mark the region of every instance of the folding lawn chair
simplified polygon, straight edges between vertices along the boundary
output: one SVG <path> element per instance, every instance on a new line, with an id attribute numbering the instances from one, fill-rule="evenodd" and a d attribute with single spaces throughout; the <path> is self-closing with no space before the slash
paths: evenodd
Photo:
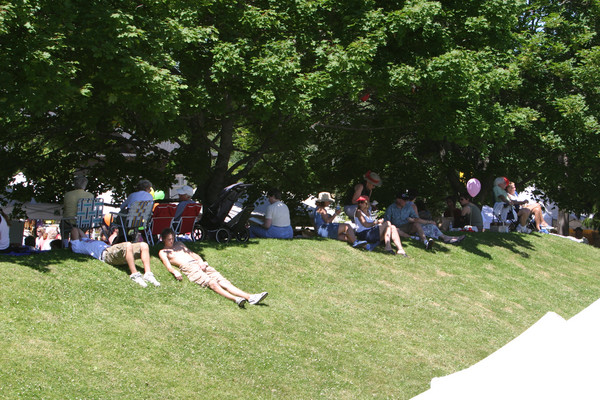
<path id="1" fill-rule="evenodd" d="M 103 212 L 104 200 L 101 198 L 82 198 L 77 202 L 76 225 L 77 227 L 85 231 L 85 230 L 101 226 L 103 217 Z"/>
<path id="2" fill-rule="evenodd" d="M 96 227 L 100 227 L 102 223 L 104 200 L 101 198 L 80 198 L 77 203 L 77 210 L 74 220 L 73 218 L 61 219 L 59 226 L 63 241 L 63 245 L 67 245 L 71 231 L 74 226 L 79 228 L 85 231 Z"/>
<path id="3" fill-rule="evenodd" d="M 150 234 L 149 239 L 154 246 L 154 237 L 160 235 L 163 230 L 170 227 L 176 210 L 176 204 L 157 204 L 154 208 L 152 216 L 149 225 Z"/>
<path id="4" fill-rule="evenodd" d="M 193 241 L 197 240 L 194 233 L 194 227 L 196 220 L 202 209 L 202 204 L 198 203 L 192 203 L 186 205 L 180 219 L 171 221 L 171 227 L 175 232 L 176 235 L 183 235 L 189 233 Z"/>
<path id="5" fill-rule="evenodd" d="M 143 227 L 147 240 L 148 240 L 149 231 L 148 226 L 152 213 L 153 201 L 147 200 L 149 201 L 140 201 L 132 203 L 129 209 L 128 213 L 113 213 L 116 217 L 116 221 L 122 229 L 125 241 L 128 241 L 127 236 L 127 231 L 134 229 L 138 230 Z"/>
<path id="6" fill-rule="evenodd" d="M 493 216 L 492 225 L 494 224 L 502 226 L 507 226 L 507 231 L 511 232 L 515 230 L 518 224 L 517 213 L 513 206 L 502 202 L 495 202 L 493 210 Z"/>

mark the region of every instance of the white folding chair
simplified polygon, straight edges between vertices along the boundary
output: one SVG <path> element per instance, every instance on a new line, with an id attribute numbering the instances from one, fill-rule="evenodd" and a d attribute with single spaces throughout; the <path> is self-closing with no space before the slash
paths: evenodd
<path id="1" fill-rule="evenodd" d="M 152 212 L 152 209 L 154 202 L 149 200 L 147 201 L 142 201 L 134 202 L 129 208 L 128 213 L 113 213 L 117 220 L 117 222 L 121 227 L 126 241 L 128 241 L 127 234 L 128 230 L 144 228 L 146 236 L 149 234 L 148 224 L 150 220 Z"/>

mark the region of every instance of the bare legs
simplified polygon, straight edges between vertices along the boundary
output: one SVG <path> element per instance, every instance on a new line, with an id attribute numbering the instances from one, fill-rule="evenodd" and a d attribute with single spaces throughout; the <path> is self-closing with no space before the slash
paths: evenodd
<path id="1" fill-rule="evenodd" d="M 392 242 L 397 248 L 397 254 L 406 254 L 402 246 L 399 234 L 398 229 L 388 221 L 386 221 L 380 225 L 380 238 L 385 242 L 385 251 L 393 251 L 391 244 Z"/>
<path id="2" fill-rule="evenodd" d="M 132 275 L 138 272 L 135 263 L 135 259 L 132 242 L 126 242 L 126 248 L 125 259 Z M 140 258 L 142 262 L 144 269 L 145 274 L 151 272 L 150 266 L 150 262 L 149 247 L 147 243 L 141 242 L 140 245 Z"/>
<path id="3" fill-rule="evenodd" d="M 250 294 L 247 293 L 230 283 L 219 284 L 218 282 L 213 280 L 209 284 L 210 289 L 224 297 L 235 302 L 237 297 L 241 297 L 247 300 L 250 298 Z"/>
<path id="4" fill-rule="evenodd" d="M 536 229 L 539 231 L 542 227 L 546 227 L 547 225 L 544 220 L 541 205 L 537 203 L 536 203 L 529 205 L 530 204 L 523 206 L 528 209 L 529 209 L 532 214 L 533 212 L 535 223 Z"/>
<path id="5" fill-rule="evenodd" d="M 354 230 L 349 224 L 344 223 L 340 223 L 338 229 L 338 239 L 342 241 L 345 241 L 352 245 L 356 240 L 356 238 Z"/>
<path id="6" fill-rule="evenodd" d="M 527 221 L 532 211 L 526 208 L 521 208 L 518 213 L 519 223 L 521 226 L 525 227 L 527 223 Z"/>

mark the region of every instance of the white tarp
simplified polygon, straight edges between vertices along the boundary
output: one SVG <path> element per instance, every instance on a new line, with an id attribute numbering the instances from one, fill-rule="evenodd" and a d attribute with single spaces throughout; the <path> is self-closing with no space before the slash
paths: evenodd
<path id="1" fill-rule="evenodd" d="M 434 378 L 431 382 L 431 389 L 413 398 L 413 400 L 484 399 L 574 399 L 583 400 L 600 399 L 600 299 L 586 309 L 567 321 L 555 313 L 549 312 L 526 331 L 503 347 L 478 363 L 466 369 L 441 378 Z"/>
<path id="2" fill-rule="evenodd" d="M 62 211 L 63 205 L 54 203 L 38 203 L 28 202 L 22 204 L 21 207 L 26 214 L 28 219 L 55 220 L 60 220 L 62 217 Z M 10 216 L 13 211 L 14 207 L 14 203 L 1 207 L 5 213 Z"/>

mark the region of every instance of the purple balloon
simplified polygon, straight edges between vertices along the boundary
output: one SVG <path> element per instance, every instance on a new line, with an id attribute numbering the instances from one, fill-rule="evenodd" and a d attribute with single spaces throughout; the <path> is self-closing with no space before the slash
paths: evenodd
<path id="1" fill-rule="evenodd" d="M 467 183 L 466 187 L 468 192 L 471 197 L 474 197 L 480 192 L 481 188 L 481 184 L 479 180 L 475 178 L 471 178 Z"/>

